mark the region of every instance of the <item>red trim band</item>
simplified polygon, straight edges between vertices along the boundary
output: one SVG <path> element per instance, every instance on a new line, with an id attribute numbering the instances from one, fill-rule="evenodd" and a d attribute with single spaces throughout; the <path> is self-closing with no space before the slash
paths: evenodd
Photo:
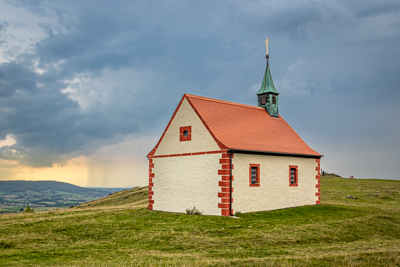
<path id="1" fill-rule="evenodd" d="M 199 152 L 187 153 L 177 154 L 161 155 L 153 156 L 149 156 L 148 155 L 149 159 L 155 158 L 170 157 L 188 156 L 198 155 L 211 154 L 222 153 L 227 152 L 224 150 L 219 150 L 217 151 L 213 151 Z"/>

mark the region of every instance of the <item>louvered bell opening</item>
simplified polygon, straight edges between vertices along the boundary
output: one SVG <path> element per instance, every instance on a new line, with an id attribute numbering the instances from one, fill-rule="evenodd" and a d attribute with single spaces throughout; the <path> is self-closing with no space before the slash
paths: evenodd
<path id="1" fill-rule="evenodd" d="M 266 97 L 262 97 L 261 100 L 261 104 L 264 105 L 266 104 L 267 100 L 267 98 Z"/>

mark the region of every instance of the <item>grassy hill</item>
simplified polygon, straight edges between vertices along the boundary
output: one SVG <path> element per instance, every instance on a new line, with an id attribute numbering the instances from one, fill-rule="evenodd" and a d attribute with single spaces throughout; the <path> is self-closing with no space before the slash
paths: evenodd
<path id="1" fill-rule="evenodd" d="M 109 209 L 118 208 L 130 208 L 147 207 L 148 199 L 148 187 L 140 187 L 132 189 L 124 190 L 117 192 L 113 193 L 106 197 L 90 201 L 86 203 L 81 204 L 73 208 L 75 209 L 98 208 L 105 208 Z"/>
<path id="2" fill-rule="evenodd" d="M 146 188 L 127 190 L 113 194 L 103 199 L 90 202 L 64 211 L 28 214 L 4 215 L 0 216 L 0 265 L 5 266 L 182 266 L 400 266 L 400 181 L 345 179 L 322 177 L 321 182 L 321 205 L 245 214 L 241 214 L 239 219 L 213 216 L 199 216 L 153 211 L 145 209 L 147 197 Z"/>

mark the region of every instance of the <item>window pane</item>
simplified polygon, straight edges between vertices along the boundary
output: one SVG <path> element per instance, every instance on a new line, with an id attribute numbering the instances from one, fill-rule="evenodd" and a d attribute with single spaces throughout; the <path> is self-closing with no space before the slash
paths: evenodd
<path id="1" fill-rule="evenodd" d="M 252 184 L 256 184 L 257 182 L 257 167 L 251 167 L 251 182 Z"/>
<path id="2" fill-rule="evenodd" d="M 290 175 L 290 180 L 291 184 L 295 184 L 296 183 L 295 178 L 295 169 L 293 168 L 291 168 Z"/>

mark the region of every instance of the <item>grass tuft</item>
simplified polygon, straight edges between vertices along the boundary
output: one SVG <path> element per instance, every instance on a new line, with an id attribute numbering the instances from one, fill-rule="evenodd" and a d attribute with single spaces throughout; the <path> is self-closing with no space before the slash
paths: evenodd
<path id="1" fill-rule="evenodd" d="M 8 242 L 3 240 L 1 241 L 0 242 L 0 248 L 7 249 L 7 248 L 11 248 L 15 247 L 15 244 L 11 242 Z"/>
<path id="2" fill-rule="evenodd" d="M 202 215 L 202 212 L 200 211 L 195 207 L 191 208 L 193 209 L 186 209 L 186 214 L 189 215 Z"/>

